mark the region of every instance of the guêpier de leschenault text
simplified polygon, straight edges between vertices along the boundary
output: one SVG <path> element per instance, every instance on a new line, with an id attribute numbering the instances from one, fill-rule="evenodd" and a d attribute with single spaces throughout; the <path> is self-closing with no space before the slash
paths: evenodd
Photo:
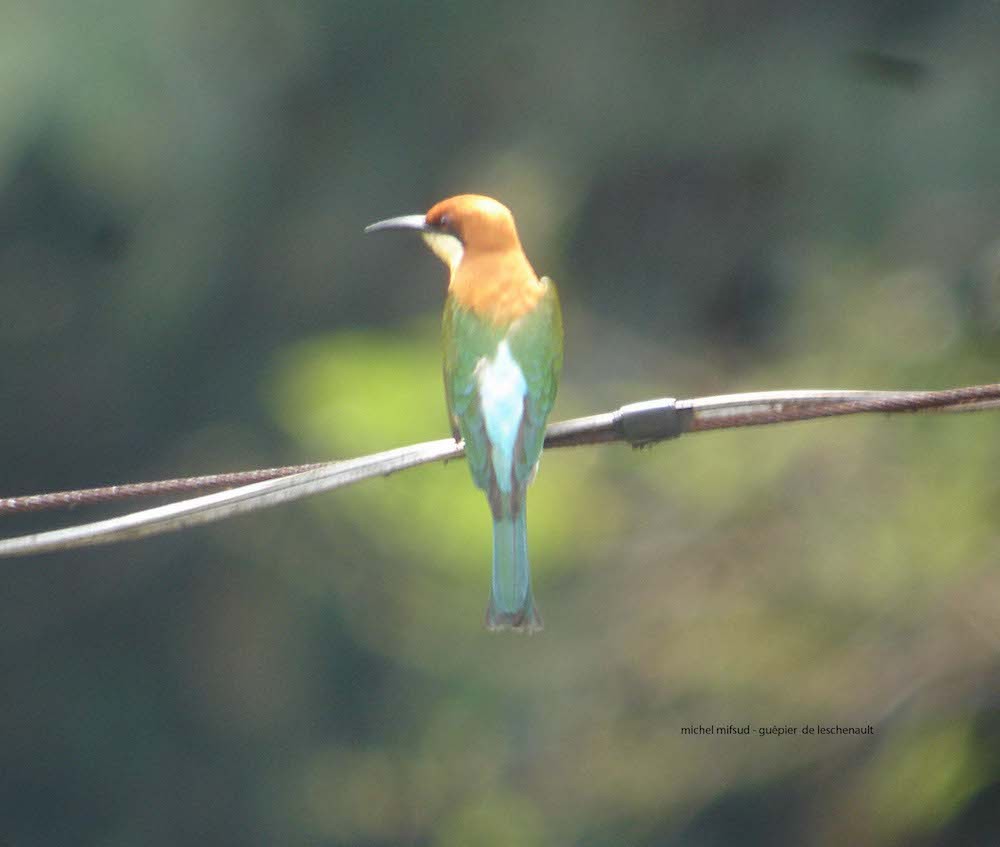
<path id="1" fill-rule="evenodd" d="M 740 726 L 732 724 L 724 725 L 711 724 L 707 726 L 691 724 L 680 729 L 682 735 L 751 735 L 753 731 L 762 736 L 772 735 L 776 736 L 815 735 L 874 735 L 874 727 L 870 724 L 863 726 L 855 726 L 808 724 L 800 726 L 778 725 L 761 726 L 754 730 L 750 724 Z"/>

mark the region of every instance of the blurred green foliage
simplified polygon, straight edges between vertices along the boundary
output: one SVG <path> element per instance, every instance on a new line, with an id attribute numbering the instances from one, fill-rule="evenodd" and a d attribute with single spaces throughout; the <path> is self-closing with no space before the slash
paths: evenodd
<path id="1" fill-rule="evenodd" d="M 532 264 L 558 282 L 566 314 L 567 360 L 555 418 L 598 412 L 647 397 L 806 387 L 935 387 L 995 381 L 1000 353 L 1000 16 L 992 3 L 568 3 L 117 2 L 7 2 L 0 31 L 0 495 L 352 456 L 447 435 L 437 333 L 446 270 L 413 238 L 364 238 L 363 225 L 465 191 L 493 194 L 513 208 Z M 530 494 L 529 542 L 546 632 L 527 640 L 483 632 L 490 552 L 488 508 L 461 463 L 424 468 L 208 528 L 116 547 L 7 563 L 0 608 L 0 840 L 9 844 L 679 845 L 995 845 L 1000 831 L 1000 442 L 996 414 L 838 420 L 693 436 L 643 452 L 614 447 L 551 451 Z M 873 725 L 872 736 L 682 735 L 689 725 Z M 4 519 L 4 536 L 52 524 L 45 515 Z"/>

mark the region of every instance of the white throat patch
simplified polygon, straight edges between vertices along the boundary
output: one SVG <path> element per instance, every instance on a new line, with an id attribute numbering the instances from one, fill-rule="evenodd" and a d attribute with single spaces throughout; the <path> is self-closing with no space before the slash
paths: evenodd
<path id="1" fill-rule="evenodd" d="M 423 232 L 421 234 L 425 242 L 436 255 L 454 272 L 461 261 L 464 252 L 461 241 L 456 237 L 449 234 L 432 232 Z"/>

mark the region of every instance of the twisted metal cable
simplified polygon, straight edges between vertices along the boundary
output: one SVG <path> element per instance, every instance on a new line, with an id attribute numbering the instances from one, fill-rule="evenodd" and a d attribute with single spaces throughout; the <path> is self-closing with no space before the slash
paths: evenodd
<path id="1" fill-rule="evenodd" d="M 0 515 L 58 509 L 73 509 L 78 507 L 138 498 L 213 491 L 234 487 L 302 472 L 325 466 L 326 461 L 293 466 L 214 474 L 147 482 L 122 484 L 76 490 L 70 490 L 31 495 L 0 498 Z"/>
<path id="2" fill-rule="evenodd" d="M 137 538 L 218 520 L 430 462 L 461 457 L 464 447 L 447 438 L 344 461 L 311 464 L 0 499 L 0 514 L 69 507 L 138 497 L 227 488 L 231 489 L 114 518 L 62 529 L 0 540 L 0 558 Z M 616 411 L 550 424 L 544 445 L 549 448 L 624 441 L 636 448 L 688 433 L 864 413 L 890 413 L 932 411 L 973 411 L 1000 408 L 1000 383 L 932 391 L 845 391 L 811 390 L 757 392 L 680 400 L 662 398 L 626 405 Z"/>

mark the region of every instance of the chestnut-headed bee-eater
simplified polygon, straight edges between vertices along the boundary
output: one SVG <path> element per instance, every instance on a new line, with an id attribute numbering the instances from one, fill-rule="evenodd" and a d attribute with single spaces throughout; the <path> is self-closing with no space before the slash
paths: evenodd
<path id="1" fill-rule="evenodd" d="M 542 627 L 533 599 L 527 549 L 525 492 L 534 475 L 543 445 L 547 419 L 554 401 L 562 363 L 563 335 L 560 307 L 554 283 L 544 277 L 539 280 L 523 252 L 510 210 L 492 198 L 475 195 L 461 195 L 438 202 L 427 213 L 393 218 L 370 225 L 365 232 L 393 229 L 411 229 L 420 232 L 430 248 L 451 270 L 443 321 L 444 377 L 446 400 L 454 438 L 463 440 L 474 483 L 486 492 L 493 519 L 493 575 L 486 624 L 490 630 L 511 629 L 530 632 Z"/>

